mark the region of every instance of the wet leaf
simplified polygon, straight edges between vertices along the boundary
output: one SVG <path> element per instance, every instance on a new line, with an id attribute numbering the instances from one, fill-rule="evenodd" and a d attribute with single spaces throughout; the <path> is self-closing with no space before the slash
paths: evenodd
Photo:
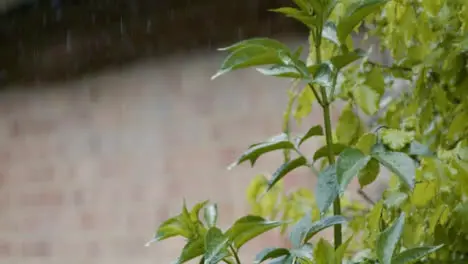
<path id="1" fill-rule="evenodd" d="M 307 161 L 306 158 L 301 156 L 295 159 L 289 161 L 280 166 L 275 172 L 272 176 L 272 178 L 269 183 L 267 191 L 271 189 L 274 185 L 290 172 L 295 169 L 302 166 L 306 165 Z"/>
<path id="2" fill-rule="evenodd" d="M 336 171 L 338 183 L 340 187 L 340 192 L 342 192 L 346 189 L 352 178 L 358 175 L 362 169 L 366 167 L 371 158 L 371 157 L 363 154 L 360 150 L 352 148 L 348 148 L 341 152 L 337 160 Z"/>
<path id="3" fill-rule="evenodd" d="M 329 208 L 333 202 L 338 196 L 339 192 L 339 187 L 336 175 L 336 165 L 331 165 L 321 172 L 318 177 L 318 181 L 315 189 L 315 193 L 317 205 L 321 214 L 324 214 Z"/>
<path id="4" fill-rule="evenodd" d="M 237 249 L 241 248 L 245 243 L 258 236 L 272 229 L 280 226 L 284 223 L 281 222 L 264 220 L 264 218 L 257 216 L 248 215 L 237 220 L 230 229 L 226 231 L 226 235 L 232 240 Z"/>
<path id="5" fill-rule="evenodd" d="M 381 152 L 379 153 L 375 153 L 371 155 L 380 162 L 384 166 L 397 175 L 402 182 L 411 190 L 414 189 L 416 168 L 415 163 L 407 154 L 400 152 Z"/>
<path id="6" fill-rule="evenodd" d="M 392 264 L 392 258 L 398 242 L 399 242 L 403 229 L 405 221 L 405 215 L 403 212 L 398 219 L 394 221 L 394 223 L 380 234 L 377 241 L 376 254 L 381 264 Z"/>
<path id="7" fill-rule="evenodd" d="M 436 251 L 442 247 L 444 245 L 438 245 L 440 246 L 430 247 L 419 247 L 406 250 L 403 252 L 399 254 L 392 259 L 391 264 L 408 264 L 418 260 Z"/>

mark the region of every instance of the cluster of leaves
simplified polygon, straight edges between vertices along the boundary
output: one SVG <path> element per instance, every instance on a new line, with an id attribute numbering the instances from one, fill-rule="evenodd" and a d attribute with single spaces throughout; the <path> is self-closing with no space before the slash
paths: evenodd
<path id="1" fill-rule="evenodd" d="M 259 158 L 271 152 L 280 151 L 284 153 L 284 163 L 268 178 L 261 176 L 255 178 L 248 190 L 248 199 L 253 208 L 253 214 L 239 219 L 225 232 L 216 226 L 216 206 L 205 203 L 198 204 L 190 211 L 184 206 L 181 214 L 164 222 L 156 231 L 155 241 L 175 236 L 185 237 L 188 241 L 176 263 L 182 263 L 201 256 L 200 263 L 240 263 L 239 250 L 246 242 L 263 233 L 279 226 L 284 233 L 290 225 L 291 248 L 268 248 L 258 254 L 256 263 L 267 261 L 278 264 L 309 263 L 369 263 L 390 264 L 423 262 L 446 263 L 466 262 L 468 255 L 468 204 L 467 199 L 468 187 L 468 123 L 462 121 L 466 118 L 468 82 L 467 72 L 468 36 L 468 2 L 464 0 L 443 1 L 437 0 L 293 0 L 295 6 L 272 10 L 297 20 L 310 30 L 308 57 L 306 61 L 300 58 L 302 48 L 292 51 L 283 43 L 269 38 L 256 38 L 242 41 L 223 49 L 230 53 L 213 79 L 236 69 L 255 67 L 263 75 L 292 79 L 294 84 L 289 93 L 289 100 L 281 134 L 251 145 L 230 167 L 249 161 L 252 167 Z M 354 177 L 363 188 L 377 180 L 383 166 L 393 175 L 382 199 L 368 208 L 352 203 L 344 204 L 343 194 Z M 352 32 L 365 27 L 367 34 L 379 37 L 381 49 L 389 50 L 394 60 L 392 65 L 381 65 L 369 59 L 368 53 L 353 47 Z M 318 180 L 314 190 L 301 189 L 286 195 L 280 181 L 298 167 L 307 167 Z M 314 125 L 303 134 L 291 135 L 289 127 L 291 115 L 298 121 L 310 115 L 313 103 L 318 103 L 323 111 L 324 125 Z M 381 109 L 384 96 L 396 79 L 405 79 L 410 88 L 391 102 L 390 107 Z M 313 137 L 325 138 L 325 144 L 310 157 L 301 151 L 301 145 Z M 331 128 L 330 105 L 339 100 L 344 101 L 345 105 L 335 129 Z M 333 225 L 334 247 L 326 240 L 312 241 L 312 237 L 320 231 Z M 365 125 L 358 113 L 376 117 L 378 129 Z M 346 208 L 362 213 L 342 216 Z M 206 213 L 204 221 L 200 220 L 198 214 L 203 207 Z M 269 221 L 265 218 L 281 218 L 276 221 Z M 343 244 L 343 235 L 349 237 Z"/>

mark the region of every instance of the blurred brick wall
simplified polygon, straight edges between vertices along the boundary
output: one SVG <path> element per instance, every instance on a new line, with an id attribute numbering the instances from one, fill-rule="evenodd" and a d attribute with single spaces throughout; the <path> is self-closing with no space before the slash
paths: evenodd
<path id="1" fill-rule="evenodd" d="M 191 203 L 208 199 L 218 202 L 223 226 L 247 212 L 244 196 L 245 187 L 255 174 L 274 170 L 281 160 L 280 154 L 261 158 L 255 170 L 245 165 L 228 172 L 225 167 L 251 143 L 278 133 L 281 128 L 281 116 L 285 106 L 286 81 L 263 77 L 252 70 L 237 72 L 210 82 L 210 77 L 220 64 L 221 56 L 209 53 L 182 55 L 170 59 L 144 63 L 73 82 L 52 86 L 41 86 L 25 89 L 16 86 L 0 94 L 0 264 L 60 264 L 79 264 L 170 263 L 176 256 L 181 241 L 164 242 L 148 248 L 144 247 L 158 223 L 179 210 L 184 197 Z M 307 170 L 296 171 L 287 181 L 288 186 L 298 185 L 313 186 L 314 180 Z M 253 243 L 252 249 L 243 255 L 249 260 L 260 246 L 282 243 L 274 232 Z M 306 122 L 301 130 L 306 130 L 308 125 L 321 122 L 319 112 L 315 110 L 315 114 Z M 317 144 L 312 142 L 307 147 L 312 150 Z"/>
<path id="2" fill-rule="evenodd" d="M 241 0 L 231 1 L 209 0 L 111 0 L 63 0 L 59 1 L 43 0 L 17 0 L 37 4 L 24 4 L 4 14 L 0 13 L 0 42 L 3 46 L 0 50 L 0 85 L 10 83 L 48 81 L 73 79 L 82 74 L 111 66 L 124 64 L 141 58 L 170 55 L 175 52 L 196 49 L 213 49 L 225 44 L 248 37 L 261 36 L 269 36 L 275 33 L 297 32 L 304 29 L 299 23 L 266 10 L 292 4 L 290 0 Z M 51 2 L 61 3 L 54 6 Z"/>

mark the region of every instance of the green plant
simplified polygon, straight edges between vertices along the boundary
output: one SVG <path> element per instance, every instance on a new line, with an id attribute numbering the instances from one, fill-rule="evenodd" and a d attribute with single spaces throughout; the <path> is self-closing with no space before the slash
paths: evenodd
<path id="1" fill-rule="evenodd" d="M 184 204 L 181 214 L 166 221 L 158 228 L 154 242 L 176 236 L 186 237 L 187 242 L 176 263 L 182 263 L 200 256 L 200 263 L 240 263 L 239 250 L 249 240 L 274 228 L 281 227 L 283 232 L 290 231 L 291 248 L 269 248 L 259 253 L 255 262 L 286 263 L 372 263 L 389 264 L 422 262 L 449 263 L 466 260 L 468 205 L 466 201 L 468 172 L 466 137 L 468 126 L 464 121 L 468 83 L 466 58 L 468 49 L 467 18 L 468 3 L 463 0 L 455 0 L 445 3 L 437 0 L 352 0 L 294 0 L 296 7 L 287 7 L 273 10 L 304 23 L 310 30 L 308 61 L 300 59 L 302 49 L 291 51 L 286 45 L 273 39 L 259 38 L 242 41 L 221 50 L 230 52 L 214 78 L 234 70 L 251 67 L 268 66 L 257 70 L 264 75 L 293 79 L 282 134 L 251 145 L 231 167 L 249 161 L 253 167 L 257 159 L 270 152 L 283 151 L 284 163 L 268 178 L 261 176 L 255 178 L 248 190 L 248 197 L 255 214 L 240 218 L 225 232 L 216 227 L 217 206 L 204 202 L 196 205 L 189 211 Z M 382 166 L 394 174 L 382 200 L 370 206 L 346 202 L 343 195 L 352 179 L 356 176 L 362 188 L 376 181 Z M 351 33 L 361 25 L 371 34 L 379 37 L 382 49 L 391 51 L 394 63 L 390 66 L 371 61 L 368 53 L 354 48 Z M 280 182 L 290 172 L 300 167 L 308 167 L 319 183 L 313 192 L 303 189 L 286 195 Z M 294 135 L 288 130 L 292 115 L 299 121 L 310 114 L 311 104 L 317 102 L 323 111 L 323 125 L 314 125 L 304 134 Z M 382 97 L 396 79 L 406 79 L 410 85 L 408 92 L 393 100 L 389 108 L 381 109 Z M 312 137 L 325 137 L 325 145 L 317 150 L 310 159 L 301 149 L 301 145 Z M 334 132 L 330 117 L 331 105 L 339 100 L 346 102 Z M 333 226 L 334 247 L 326 239 L 311 240 L 318 232 Z M 366 126 L 357 113 L 359 111 L 378 120 L 374 127 Z M 205 210 L 204 219 L 200 221 L 199 212 Z M 282 218 L 278 221 L 270 221 L 265 218 Z M 304 88 L 298 89 L 299 82 L 305 84 Z M 360 212 L 356 214 L 342 215 L 346 212 Z"/>

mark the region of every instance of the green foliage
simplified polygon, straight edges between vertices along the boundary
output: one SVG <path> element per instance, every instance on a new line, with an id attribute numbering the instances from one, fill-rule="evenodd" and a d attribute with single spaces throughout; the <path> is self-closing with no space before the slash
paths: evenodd
<path id="1" fill-rule="evenodd" d="M 290 248 L 267 248 L 257 255 L 255 263 L 317 264 L 370 263 L 390 264 L 417 263 L 467 263 L 468 257 L 468 111 L 468 0 L 293 0 L 294 7 L 282 7 L 272 11 L 297 20 L 310 30 L 307 62 L 299 58 L 301 49 L 293 51 L 283 43 L 267 38 L 256 38 L 242 41 L 221 50 L 230 52 L 213 79 L 236 69 L 262 66 L 256 71 L 268 76 L 293 79 L 294 86 L 290 91 L 281 134 L 250 146 L 229 168 L 249 161 L 253 167 L 257 159 L 271 152 L 283 151 L 284 161 L 270 176 L 257 175 L 247 189 L 247 199 L 253 214 L 241 217 L 225 232 L 217 226 L 217 207 L 206 202 L 195 205 L 190 211 L 184 205 L 180 214 L 161 223 L 152 242 L 179 236 L 185 238 L 186 243 L 176 264 L 200 257 L 200 263 L 229 263 L 240 264 L 239 249 L 252 239 L 274 228 L 280 228 L 282 233 L 289 232 Z M 383 167 L 391 173 L 389 184 L 380 201 L 368 201 L 369 205 L 347 200 L 348 185 L 356 177 L 362 188 L 378 180 Z M 364 31 L 365 38 L 372 36 L 379 40 L 378 49 L 391 53 L 392 65 L 384 65 L 371 61 L 367 52 L 355 48 L 351 35 L 358 30 Z M 291 172 L 301 167 L 308 168 L 317 181 L 315 189 L 285 190 L 282 181 Z M 311 126 L 304 134 L 295 135 L 290 132 L 290 123 L 294 118 L 298 123 L 312 113 L 312 104 L 318 104 L 323 110 L 324 124 Z M 312 154 L 305 154 L 301 148 L 303 143 L 315 137 L 325 139 L 325 145 Z M 334 131 L 330 119 L 331 105 L 338 101 L 345 103 Z M 384 98 L 395 82 L 404 80 L 408 87 L 397 98 Z M 326 228 L 333 228 L 334 243 L 315 235 Z M 372 124 L 366 124 L 360 116 L 371 116 Z M 307 84 L 301 89 L 295 88 L 299 82 Z M 197 216 L 203 208 L 203 221 Z"/>

